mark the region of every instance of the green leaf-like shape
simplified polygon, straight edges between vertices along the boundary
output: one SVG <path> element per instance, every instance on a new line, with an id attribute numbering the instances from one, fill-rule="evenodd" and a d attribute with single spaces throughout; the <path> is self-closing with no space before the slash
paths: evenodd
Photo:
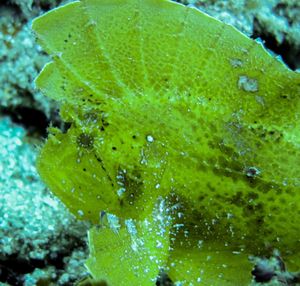
<path id="1" fill-rule="evenodd" d="M 189 244 L 192 250 L 199 240 L 204 240 L 213 254 L 220 250 L 220 242 L 224 243 L 224 249 L 216 263 L 220 265 L 228 259 L 228 271 L 222 270 L 224 276 L 223 285 L 231 279 L 240 285 L 233 271 L 238 259 L 231 262 L 229 252 L 243 250 L 240 263 L 244 264 L 247 254 L 267 255 L 272 248 L 279 248 L 285 260 L 299 268 L 300 182 L 300 137 L 299 110 L 300 76 L 275 59 L 258 43 L 248 38 L 236 30 L 192 8 L 162 0 L 82 0 L 56 9 L 36 19 L 32 24 L 39 43 L 53 57 L 53 61 L 46 65 L 35 83 L 46 95 L 60 101 L 62 119 L 71 123 L 71 128 L 64 134 L 55 129 L 41 152 L 38 164 L 39 172 L 52 191 L 80 218 L 98 223 L 101 210 L 112 212 L 124 219 L 143 221 L 151 216 L 158 197 L 172 197 L 171 202 L 181 206 L 173 217 L 174 225 L 182 224 L 184 230 L 191 235 Z M 212 269 L 191 258 L 178 269 L 194 282 L 196 276 L 188 277 L 188 269 Z M 182 253 L 175 243 L 169 259 L 178 260 Z M 169 267 L 173 281 L 182 277 Z M 183 235 L 170 238 L 186 243 Z M 124 249 L 129 247 L 123 232 L 120 239 L 124 239 Z M 203 282 L 210 286 L 212 274 Z M 115 239 L 107 232 L 104 240 Z"/>
<path id="2" fill-rule="evenodd" d="M 93 227 L 89 232 L 90 256 L 86 263 L 87 267 L 93 275 L 95 279 L 105 279 L 109 285 L 137 285 L 150 286 L 154 285 L 161 268 L 166 267 L 168 258 L 169 248 L 169 230 L 168 222 L 164 220 L 164 214 L 159 212 L 158 208 L 156 211 L 144 221 L 136 222 L 128 219 L 125 223 L 127 227 L 123 226 L 119 229 L 112 229 L 105 227 L 98 229 Z"/>

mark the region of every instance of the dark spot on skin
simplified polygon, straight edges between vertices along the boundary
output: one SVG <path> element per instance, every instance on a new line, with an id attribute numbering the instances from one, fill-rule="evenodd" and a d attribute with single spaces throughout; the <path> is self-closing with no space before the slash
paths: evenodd
<path id="1" fill-rule="evenodd" d="M 117 150 L 117 148 L 113 146 L 112 149 L 112 150 L 116 151 L 114 150 Z"/>
<path id="2" fill-rule="evenodd" d="M 256 225 L 261 226 L 264 222 L 264 218 L 262 217 L 258 217 L 256 220 Z"/>
<path id="3" fill-rule="evenodd" d="M 254 192 L 251 192 L 246 195 L 247 196 L 247 200 L 255 200 L 260 196 L 258 194 Z"/>
<path id="4" fill-rule="evenodd" d="M 83 171 L 86 172 L 86 168 L 83 168 Z"/>
<path id="5" fill-rule="evenodd" d="M 92 149 L 93 147 L 94 141 L 94 137 L 92 135 L 85 133 L 81 133 L 77 138 L 77 144 L 81 147 L 88 149 Z"/>
<path id="6" fill-rule="evenodd" d="M 109 175 L 107 171 L 101 158 L 100 158 L 96 155 L 94 155 L 96 159 L 99 163 L 100 164 L 102 169 L 105 173 L 108 179 L 111 183 L 111 186 L 114 187 L 114 185 L 113 181 Z"/>
<path id="7" fill-rule="evenodd" d="M 279 96 L 283 99 L 288 99 L 288 96 L 286 95 L 281 95 Z"/>
<path id="8" fill-rule="evenodd" d="M 102 163 L 102 160 L 95 155 L 96 159 L 99 163 Z"/>
<path id="9" fill-rule="evenodd" d="M 102 116 L 101 120 L 103 127 L 105 127 L 109 126 L 109 124 Z"/>
<path id="10" fill-rule="evenodd" d="M 200 195 L 198 198 L 198 200 L 201 202 L 202 201 L 207 197 L 204 195 Z"/>
<path id="11" fill-rule="evenodd" d="M 226 168 L 227 169 L 223 169 L 223 176 L 230 177 L 232 177 L 232 171 L 231 170 Z"/>
<path id="12" fill-rule="evenodd" d="M 207 166 L 206 166 L 201 162 L 200 161 L 198 165 L 197 163 L 197 169 L 202 172 L 206 172 L 207 170 Z"/>
<path id="13" fill-rule="evenodd" d="M 223 174 L 223 170 L 219 167 L 218 166 L 214 166 L 212 169 L 213 172 L 216 176 L 221 177 Z"/>
<path id="14" fill-rule="evenodd" d="M 230 203 L 232 203 L 233 204 L 242 207 L 240 206 L 245 206 L 245 200 L 243 196 L 243 193 L 239 191 L 240 192 L 238 192 L 233 196 L 230 198 Z"/>
<path id="15" fill-rule="evenodd" d="M 211 192 L 215 192 L 216 190 L 213 186 L 212 187 L 210 183 L 207 183 L 207 187 Z"/>
<path id="16" fill-rule="evenodd" d="M 165 272 L 161 272 L 158 277 L 155 285 L 158 286 L 174 286 L 174 284 L 167 274 Z"/>
<path id="17" fill-rule="evenodd" d="M 248 178 L 253 178 L 257 177 L 260 173 L 260 170 L 258 168 L 254 167 L 248 167 L 247 169 L 246 167 L 245 173 Z"/>
<path id="18" fill-rule="evenodd" d="M 267 182 L 260 181 L 258 185 L 258 188 L 259 192 L 263 193 L 267 193 L 268 192 L 273 188 L 272 184 L 271 184 Z"/>

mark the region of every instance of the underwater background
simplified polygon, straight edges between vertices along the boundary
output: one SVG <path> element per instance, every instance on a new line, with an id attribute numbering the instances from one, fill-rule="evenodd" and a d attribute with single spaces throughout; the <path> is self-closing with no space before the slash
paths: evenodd
<path id="1" fill-rule="evenodd" d="M 34 18 L 53 8 L 71 1 L 15 0 L 1 0 L 0 7 L 0 285 L 75 285 L 76 281 L 88 276 L 84 263 L 88 255 L 87 238 L 88 223 L 76 220 L 58 199 L 54 197 L 40 179 L 35 167 L 37 155 L 47 135 L 47 128 L 50 124 L 65 129 L 69 127 L 59 119 L 58 108 L 55 102 L 44 96 L 34 88 L 33 81 L 49 58 L 36 43 L 30 24 Z M 280 57 L 292 70 L 300 69 L 300 0 L 250 0 L 238 1 L 204 0 L 202 1 L 181 1 L 184 4 L 193 6 L 224 22 L 232 25 L 254 39 L 260 39 L 269 50 Z M 288 285 L 279 282 L 275 285 Z"/>

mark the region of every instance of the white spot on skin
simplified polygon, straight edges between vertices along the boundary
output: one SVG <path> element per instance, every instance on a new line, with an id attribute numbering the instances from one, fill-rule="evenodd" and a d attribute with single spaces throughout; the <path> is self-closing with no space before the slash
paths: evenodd
<path id="1" fill-rule="evenodd" d="M 85 213 L 81 210 L 79 210 L 77 211 L 78 215 L 82 217 L 84 214 Z"/>
<path id="2" fill-rule="evenodd" d="M 137 231 L 134 221 L 131 219 L 129 219 L 125 221 L 125 224 L 127 228 L 128 232 L 131 236 L 135 236 L 137 235 Z"/>
<path id="3" fill-rule="evenodd" d="M 263 106 L 265 105 L 265 103 L 264 98 L 260 96 L 256 96 L 255 98 L 257 103 Z"/>
<path id="4" fill-rule="evenodd" d="M 109 226 L 112 230 L 114 232 L 117 234 L 118 233 L 121 226 L 119 222 L 119 218 L 115 215 L 111 214 L 107 214 L 107 219 Z"/>
<path id="5" fill-rule="evenodd" d="M 126 190 L 125 188 L 121 188 L 117 190 L 117 195 L 120 197 L 122 197 Z"/>
<path id="6" fill-rule="evenodd" d="M 234 58 L 236 59 L 230 59 L 230 64 L 235 68 L 241 67 L 243 63 L 241 63 L 243 62 L 239 59 Z"/>
<path id="7" fill-rule="evenodd" d="M 258 90 L 258 83 L 256 79 L 250 78 L 244 75 L 239 77 L 238 84 L 239 89 L 241 89 L 247 92 L 257 92 Z"/>
<path id="8" fill-rule="evenodd" d="M 147 135 L 146 138 L 147 142 L 151 143 L 154 142 L 154 138 L 150 135 Z"/>
<path id="9" fill-rule="evenodd" d="M 163 248 L 163 245 L 160 241 L 156 240 L 156 247 L 159 248 Z"/>
<path id="10" fill-rule="evenodd" d="M 203 244 L 203 240 L 199 240 L 197 244 L 198 248 L 202 248 Z"/>

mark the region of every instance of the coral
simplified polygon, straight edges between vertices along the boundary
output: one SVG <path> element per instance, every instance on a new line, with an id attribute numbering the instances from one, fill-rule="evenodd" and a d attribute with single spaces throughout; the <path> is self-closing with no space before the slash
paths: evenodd
<path id="1" fill-rule="evenodd" d="M 52 1 L 46 0 L 10 0 L 9 2 L 14 5 L 18 7 L 21 13 L 22 18 L 28 19 L 32 19 L 34 17 L 39 15 L 43 11 L 52 9 L 56 7 L 60 4 L 67 3 L 71 1 L 69 0 L 64 0 L 66 1 L 58 0 L 50 0 Z"/>
<path id="2" fill-rule="evenodd" d="M 42 67 L 49 59 L 47 55 L 41 53 L 41 48 L 36 45 L 34 37 L 30 28 L 30 23 L 32 18 L 37 16 L 47 9 L 54 7 L 62 1 L 17 1 L 10 1 L 16 5 L 7 5 L 0 4 L 0 87 L 1 85 L 0 94 L 1 101 L 0 108 L 1 112 L 7 114 L 15 114 L 20 116 L 19 109 L 30 109 L 32 112 L 37 111 L 42 113 L 48 118 L 54 118 L 53 114 L 57 107 L 54 102 L 44 97 L 40 93 L 36 91 L 33 82 L 39 71 Z M 16 6 L 21 7 L 19 12 Z"/>
<path id="3" fill-rule="evenodd" d="M 0 35 L 0 83 L 2 87 L 0 91 L 1 103 L 1 110 L 6 109 L 12 110 L 19 106 L 35 109 L 42 111 L 49 116 L 50 110 L 54 108 L 54 104 L 42 97 L 40 93 L 34 92 L 33 80 L 37 75 L 40 68 L 48 61 L 48 57 L 42 54 L 36 46 L 29 24 L 23 26 L 20 18 L 12 16 L 16 13 L 12 10 L 8 9 L 1 18 L 0 31 L 4 31 Z"/>
<path id="4" fill-rule="evenodd" d="M 299 75 L 271 56 L 258 42 L 251 40 L 236 30 L 194 9 L 167 1 L 148 0 L 106 1 L 85 0 L 72 3 L 36 19 L 32 24 L 39 43 L 54 60 L 46 65 L 35 82 L 44 94 L 60 102 L 62 120 L 72 123 L 70 129 L 65 133 L 53 128 L 38 160 L 38 169 L 43 179 L 51 189 L 79 219 L 87 219 L 99 226 L 89 231 L 90 255 L 87 266 L 95 278 L 104 279 L 112 285 L 137 285 L 143 272 L 142 285 L 153 285 L 162 268 L 172 281 L 188 285 L 200 282 L 216 285 L 246 285 L 250 280 L 251 264 L 246 260 L 249 254 L 263 255 L 277 247 L 289 264 L 299 267 L 299 204 L 299 121 L 297 117 L 299 110 Z M 103 221 L 107 216 L 111 229 Z M 104 215 L 103 211 L 119 216 Z M 124 278 L 124 268 L 128 276 Z"/>
<path id="5" fill-rule="evenodd" d="M 61 279 L 60 276 L 69 273 L 70 277 L 64 281 L 72 282 L 85 274 L 82 255 L 78 260 L 79 265 L 72 265 L 68 263 L 70 269 L 56 269 L 52 266 L 52 276 L 56 274 L 56 279 L 51 279 L 51 276 L 46 268 L 57 263 L 64 264 L 62 258 L 72 257 L 77 252 L 84 251 L 85 247 L 84 235 L 88 227 L 83 223 L 79 223 L 70 215 L 59 201 L 51 196 L 41 182 L 35 168 L 36 150 L 33 145 L 26 142 L 25 129 L 13 124 L 8 118 L 1 118 L 0 123 L 0 172 L 0 265 L 0 280 L 4 282 L 6 280 L 13 285 L 23 285 L 22 281 L 27 285 L 36 285 L 31 282 L 38 277 L 54 281 Z M 32 272 L 35 267 L 43 269 Z M 55 285 L 68 285 L 65 283 L 59 283 Z"/>

